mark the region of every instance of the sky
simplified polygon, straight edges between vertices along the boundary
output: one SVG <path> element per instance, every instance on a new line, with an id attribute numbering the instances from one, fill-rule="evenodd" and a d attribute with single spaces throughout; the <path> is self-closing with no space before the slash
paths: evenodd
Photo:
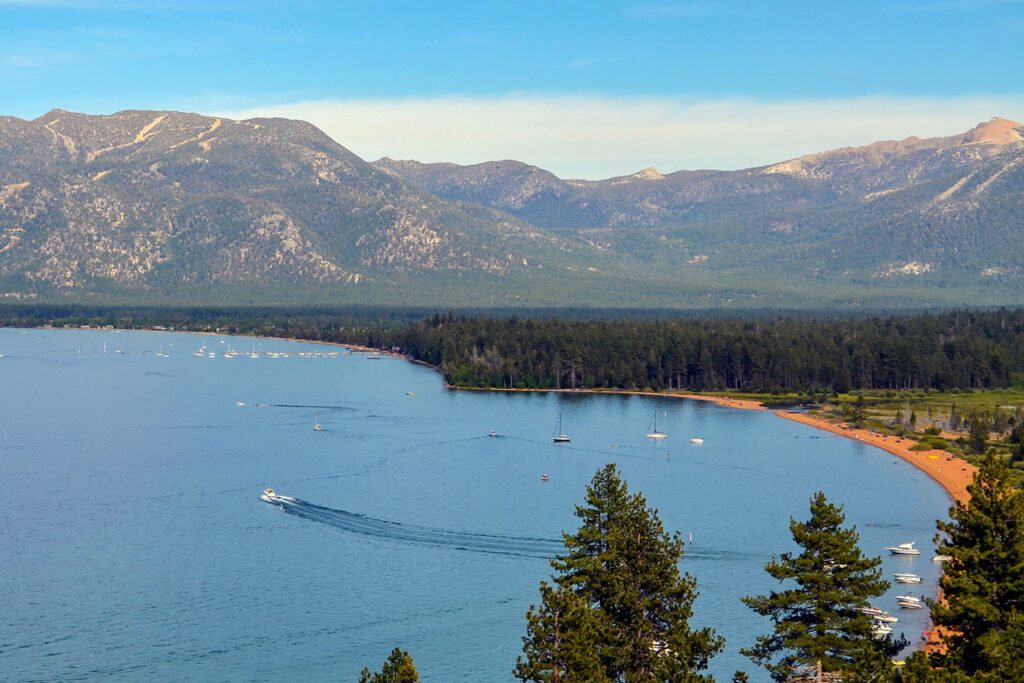
<path id="1" fill-rule="evenodd" d="M 308 119 L 360 156 L 468 163 L 513 158 L 542 166 L 563 177 L 608 178 L 652 166 L 663 170 L 749 167 L 831 148 L 906 137 L 953 135 L 995 115 L 1024 121 L 1024 0 L 972 0 L 637 2 L 495 0 L 488 2 L 291 1 L 0 0 L 0 114 L 32 119 L 53 108 L 100 114 L 126 109 L 174 109 L 241 118 L 266 115 Z"/>

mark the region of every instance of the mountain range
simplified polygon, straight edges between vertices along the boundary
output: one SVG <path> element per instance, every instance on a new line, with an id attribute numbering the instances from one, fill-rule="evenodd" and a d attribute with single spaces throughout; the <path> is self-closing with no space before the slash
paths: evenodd
<path id="1" fill-rule="evenodd" d="M 387 159 L 369 164 L 306 122 L 281 119 L 232 120 L 177 112 L 131 111 L 96 117 L 56 110 L 30 121 L 0 116 L 0 301 L 41 300 L 159 303 L 356 303 L 456 306 L 624 306 L 690 308 L 896 307 L 1024 303 L 1024 125 L 998 117 L 953 137 L 893 141 L 828 151 L 757 168 L 729 171 L 644 171 L 599 181 L 565 179 L 519 161 L 498 161 L 468 166 Z"/>

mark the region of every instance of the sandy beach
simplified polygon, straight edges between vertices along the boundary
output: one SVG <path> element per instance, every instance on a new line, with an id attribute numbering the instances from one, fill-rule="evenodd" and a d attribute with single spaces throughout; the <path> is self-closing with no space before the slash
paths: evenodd
<path id="1" fill-rule="evenodd" d="M 940 450 L 922 451 L 911 451 L 909 447 L 914 446 L 917 442 L 899 437 L 876 434 L 864 429 L 850 429 L 848 425 L 833 423 L 819 417 L 805 413 L 779 410 L 774 412 L 780 417 L 824 430 L 840 436 L 851 438 L 878 447 L 909 462 L 924 472 L 936 481 L 954 501 L 965 503 L 970 498 L 966 488 L 971 482 L 976 469 L 974 465 Z"/>

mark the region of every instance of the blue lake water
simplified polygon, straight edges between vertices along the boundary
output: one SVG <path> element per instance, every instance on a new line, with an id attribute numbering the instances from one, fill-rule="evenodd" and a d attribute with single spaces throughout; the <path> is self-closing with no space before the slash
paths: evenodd
<path id="1" fill-rule="evenodd" d="M 6 500 L 0 522 L 0 678 L 7 680 L 356 680 L 363 665 L 378 668 L 394 645 L 410 651 L 426 683 L 510 681 L 525 621 L 562 530 L 576 529 L 575 507 L 597 468 L 614 461 L 631 487 L 657 508 L 666 527 L 692 537 L 681 566 L 699 579 L 700 594 L 694 626 L 713 625 L 729 642 L 711 669 L 721 681 L 742 667 L 757 681 L 768 678 L 737 652 L 769 627 L 738 600 L 775 587 L 762 568 L 772 555 L 792 549 L 788 518 L 807 518 L 809 497 L 818 489 L 846 506 L 847 521 L 857 525 L 864 551 L 882 556 L 884 546 L 916 539 L 923 552 L 918 558 L 884 557 L 885 572 L 914 571 L 925 577 L 922 586 L 895 586 L 878 604 L 901 618 L 897 629 L 919 644 L 927 612 L 898 610 L 892 595 L 934 593 L 938 569 L 930 560 L 935 518 L 947 516 L 948 498 L 927 476 L 885 452 L 759 412 L 737 411 L 694 401 L 620 396 L 517 394 L 445 391 L 436 372 L 398 359 L 315 355 L 340 349 L 298 342 L 169 333 L 0 329 L 0 475 Z M 288 512 L 258 499 L 267 486 L 298 500 Z M 657 443 L 643 437 L 654 413 L 669 438 Z M 550 442 L 560 414 L 571 445 Z M 265 355 L 223 357 L 228 348 Z M 202 344 L 217 357 L 193 355 Z"/>

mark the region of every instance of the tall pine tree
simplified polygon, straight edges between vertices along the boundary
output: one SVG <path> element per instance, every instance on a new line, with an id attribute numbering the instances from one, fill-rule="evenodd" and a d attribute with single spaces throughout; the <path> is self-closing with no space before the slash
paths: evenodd
<path id="1" fill-rule="evenodd" d="M 946 652 L 934 656 L 936 662 L 948 668 L 958 669 L 981 680 L 1021 680 L 1024 676 L 1024 496 L 1011 484 L 1009 467 L 1002 458 L 990 453 L 984 457 L 968 491 L 971 497 L 966 504 L 958 503 L 950 512 L 951 521 L 937 523 L 941 532 L 939 552 L 950 556 L 940 582 L 945 601 L 931 604 L 933 622 L 940 627 Z"/>
<path id="2" fill-rule="evenodd" d="M 371 673 L 368 668 L 364 668 L 359 679 L 359 683 L 419 683 L 420 679 L 412 659 L 409 653 L 395 647 L 383 665 L 381 672 Z"/>
<path id="3" fill-rule="evenodd" d="M 532 681 L 555 681 L 553 670 L 547 666 L 555 639 L 570 644 L 579 666 L 591 666 L 595 657 L 601 674 L 589 679 L 621 682 L 702 681 L 710 658 L 722 649 L 723 640 L 710 629 L 691 630 L 689 621 L 697 592 L 695 579 L 678 571 L 684 545 L 678 533 L 666 534 L 657 514 L 640 494 L 630 494 L 615 466 L 610 464 L 597 472 L 587 490 L 586 504 L 575 509 L 582 524 L 576 533 L 563 535 L 567 553 L 552 560 L 557 591 L 542 586 L 542 606 L 531 609 L 524 651 L 515 671 L 518 679 Z M 593 633 L 586 639 L 560 629 L 556 639 L 552 617 L 562 607 L 575 623 L 568 628 Z M 582 668 L 571 672 L 561 671 L 559 680 L 569 680 L 566 675 L 580 676 L 571 680 L 585 680 Z M 571 593 L 580 604 L 575 608 L 565 593 Z M 589 640 L 591 647 L 587 653 L 582 644 Z"/>
<path id="4" fill-rule="evenodd" d="M 787 583 L 786 589 L 766 595 L 743 598 L 744 603 L 760 615 L 771 617 L 775 631 L 758 638 L 754 646 L 741 652 L 770 672 L 774 680 L 781 681 L 798 672 L 819 671 L 849 674 L 854 680 L 868 680 L 885 672 L 889 666 L 888 658 L 906 644 L 902 641 L 880 640 L 873 637 L 873 620 L 858 610 L 890 586 L 882 577 L 879 558 L 864 557 L 858 546 L 859 536 L 854 528 L 843 528 L 845 518 L 841 507 L 833 506 L 820 491 L 810 501 L 810 519 L 806 522 L 791 520 L 790 527 L 794 540 L 801 549 L 800 555 L 786 553 L 768 563 L 764 569 L 776 580 Z"/>

